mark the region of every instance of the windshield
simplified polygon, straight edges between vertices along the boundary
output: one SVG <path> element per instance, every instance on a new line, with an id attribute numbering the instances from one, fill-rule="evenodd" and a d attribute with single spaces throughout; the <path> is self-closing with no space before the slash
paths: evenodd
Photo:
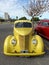
<path id="1" fill-rule="evenodd" d="M 22 27 L 26 28 L 24 27 L 31 28 L 32 26 L 32 24 L 28 22 L 19 22 L 15 24 L 15 27 L 18 28 L 24 28 Z"/>

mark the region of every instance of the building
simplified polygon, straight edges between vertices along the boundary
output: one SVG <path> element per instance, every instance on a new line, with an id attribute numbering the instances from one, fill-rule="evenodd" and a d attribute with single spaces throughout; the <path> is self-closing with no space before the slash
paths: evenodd
<path id="1" fill-rule="evenodd" d="M 4 16 L 5 20 L 10 20 L 10 15 L 6 12 L 5 11 Z"/>

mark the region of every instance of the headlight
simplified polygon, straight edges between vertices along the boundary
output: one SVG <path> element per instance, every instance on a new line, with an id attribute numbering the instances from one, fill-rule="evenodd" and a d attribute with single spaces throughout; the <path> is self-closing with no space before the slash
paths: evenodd
<path id="1" fill-rule="evenodd" d="M 37 44 L 37 40 L 35 39 L 33 39 L 32 42 L 33 44 Z"/>
<path id="2" fill-rule="evenodd" d="M 16 40 L 13 39 L 12 42 L 13 45 L 16 45 Z"/>

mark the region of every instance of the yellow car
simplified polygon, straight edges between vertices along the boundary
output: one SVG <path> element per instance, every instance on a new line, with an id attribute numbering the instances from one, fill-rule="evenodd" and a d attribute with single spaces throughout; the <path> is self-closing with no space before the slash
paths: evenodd
<path id="1" fill-rule="evenodd" d="M 11 35 L 7 36 L 6 40 L 5 38 L 4 47 L 4 53 L 5 55 L 18 56 L 33 56 L 45 54 L 44 49 L 44 44 L 42 39 L 39 35 L 35 35 L 33 29 L 32 22 L 29 20 L 17 20 L 19 21 L 15 21 L 14 26 L 14 32 L 13 30 L 14 35 Z"/>

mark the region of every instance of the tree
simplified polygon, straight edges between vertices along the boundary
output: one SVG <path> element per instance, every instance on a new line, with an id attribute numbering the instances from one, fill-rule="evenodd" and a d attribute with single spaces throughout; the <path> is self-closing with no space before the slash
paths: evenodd
<path id="1" fill-rule="evenodd" d="M 16 16 L 16 20 L 18 20 L 18 16 Z"/>
<path id="2" fill-rule="evenodd" d="M 43 12 L 49 11 L 49 0 L 29 0 L 31 2 L 28 4 L 28 7 L 27 6 L 25 7 L 25 6 L 22 7 L 25 9 L 26 12 L 28 13 L 29 16 L 31 16 L 33 19 L 35 16 L 38 16 L 44 13 Z M 34 22 L 33 22 L 33 27 L 34 27 Z M 26 7 L 27 7 L 27 8 Z"/>
<path id="3" fill-rule="evenodd" d="M 19 20 L 27 20 L 27 18 L 26 17 L 23 17 L 19 18 Z"/>
<path id="4" fill-rule="evenodd" d="M 35 17 L 32 19 L 31 17 L 31 21 L 35 21 L 36 22 L 40 20 L 39 17 Z"/>

